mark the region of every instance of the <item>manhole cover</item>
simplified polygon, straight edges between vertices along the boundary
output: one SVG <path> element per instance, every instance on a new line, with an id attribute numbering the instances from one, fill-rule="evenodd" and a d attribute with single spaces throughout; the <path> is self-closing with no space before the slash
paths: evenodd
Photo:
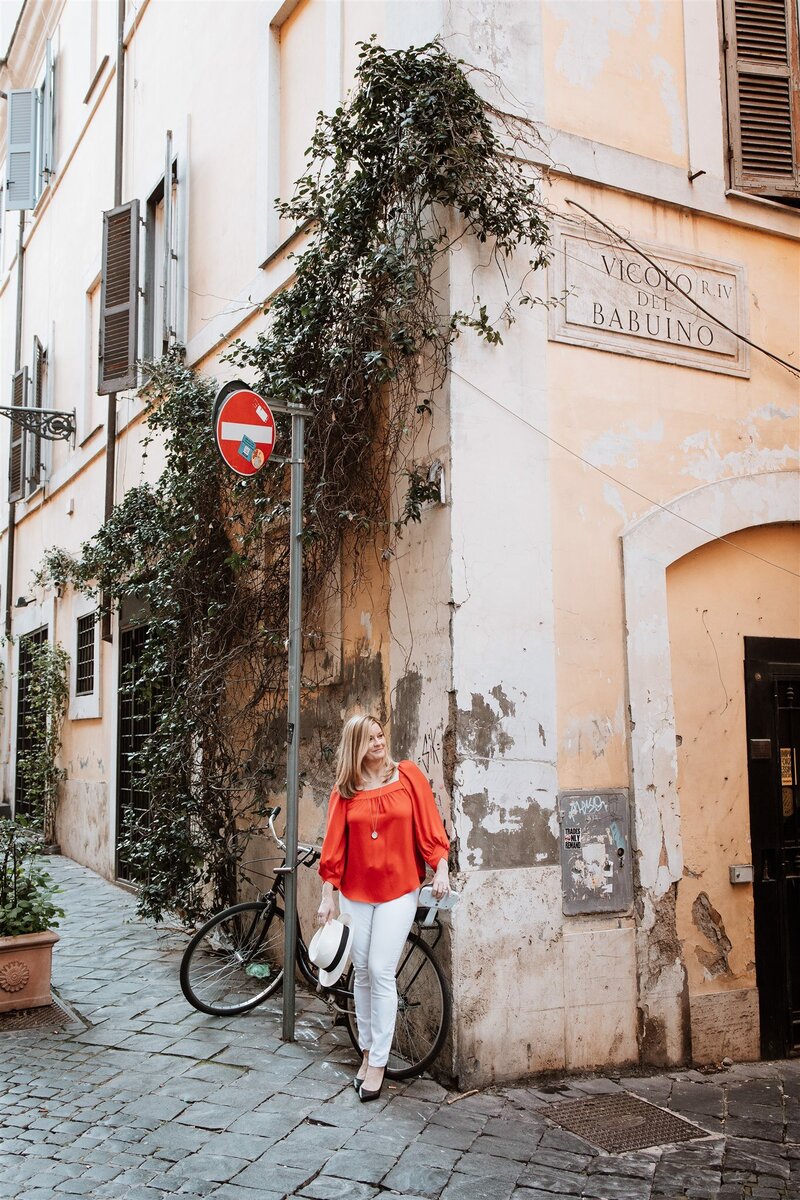
<path id="1" fill-rule="evenodd" d="M 14 1032 L 42 1029 L 52 1029 L 63 1028 L 71 1024 L 79 1018 L 53 996 L 51 1004 L 44 1006 L 24 1010 L 8 1012 L 0 1014 L 0 1034 Z"/>
<path id="2" fill-rule="evenodd" d="M 581 1100 L 556 1104 L 539 1110 L 539 1114 L 596 1146 L 611 1153 L 617 1153 L 710 1136 L 705 1131 L 677 1116 L 629 1094 L 607 1094 Z"/>

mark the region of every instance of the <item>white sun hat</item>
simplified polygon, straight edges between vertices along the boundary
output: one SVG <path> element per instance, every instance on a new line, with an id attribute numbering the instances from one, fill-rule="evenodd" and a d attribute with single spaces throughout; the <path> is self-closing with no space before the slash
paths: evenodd
<path id="1" fill-rule="evenodd" d="M 315 932 L 308 949 L 308 958 L 318 968 L 319 982 L 326 987 L 332 987 L 344 972 L 349 962 L 354 932 L 349 914 L 343 913 L 338 917 L 331 920 Z"/>

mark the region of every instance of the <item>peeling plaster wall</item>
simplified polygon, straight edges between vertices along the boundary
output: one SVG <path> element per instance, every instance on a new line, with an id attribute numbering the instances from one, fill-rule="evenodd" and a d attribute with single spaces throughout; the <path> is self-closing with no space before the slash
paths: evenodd
<path id="1" fill-rule="evenodd" d="M 547 0 L 542 4 L 548 125 L 675 165 L 686 164 L 686 124 L 682 5 L 668 0 L 615 0 L 601 4 L 593 0 Z M 638 119 L 629 119 L 634 109 Z"/>
<path id="2" fill-rule="evenodd" d="M 623 534 L 631 756 L 638 883 L 639 948 L 641 1052 L 646 1062 L 682 1062 L 688 1057 L 689 1015 L 687 970 L 680 947 L 676 921 L 675 890 L 684 873 L 684 848 L 677 781 L 678 771 L 670 641 L 668 624 L 666 570 L 671 564 L 717 537 L 727 537 L 749 527 L 800 521 L 800 478 L 796 472 L 786 471 L 723 480 L 694 490 L 632 525 Z M 664 951 L 653 957 L 653 930 L 657 931 Z M 731 742 L 733 756 L 742 752 Z M 752 560 L 747 557 L 747 569 L 752 570 Z"/>
<path id="3" fill-rule="evenodd" d="M 667 571 L 667 595 L 677 749 L 677 779 L 685 863 L 678 889 L 676 921 L 687 975 L 692 1017 L 693 1051 L 697 1013 L 703 1029 L 702 1045 L 703 1061 L 718 1061 L 727 1054 L 736 1058 L 758 1057 L 758 1024 L 731 1035 L 729 1008 L 739 1009 L 745 992 L 756 988 L 752 885 L 731 885 L 728 864 L 751 862 L 743 660 L 745 636 L 800 638 L 800 606 L 796 579 L 790 574 L 800 561 L 800 525 L 774 525 L 731 534 L 727 543 L 705 545 L 672 564 Z M 707 1028 L 700 997 L 708 1004 L 716 998 L 716 1022 Z"/>
<path id="4" fill-rule="evenodd" d="M 535 311 L 511 330 L 499 351 L 465 336 L 453 347 L 451 392 L 452 482 L 452 598 L 454 822 L 466 899 L 454 918 L 454 987 L 458 1017 L 456 1061 L 459 1080 L 484 1082 L 564 1065 L 566 1060 L 562 973 L 560 870 L 556 866 L 555 690 L 548 446 L 542 438 L 515 418 L 515 413 L 541 427 L 549 424 L 545 369 L 546 321 Z M 469 243 L 451 262 L 453 306 L 460 307 L 473 286 L 492 307 L 498 303 L 497 281 L 485 271 L 487 252 Z M 506 406 L 502 409 L 465 382 L 470 381 Z"/>
<path id="5" fill-rule="evenodd" d="M 340 722 L 356 708 L 386 716 L 396 752 L 417 759 L 431 779 L 453 840 L 453 862 L 465 899 L 453 918 L 454 1039 L 450 1067 L 465 1083 L 511 1078 L 534 1070 L 631 1062 L 680 1062 L 694 1055 L 742 1046 L 754 1025 L 743 900 L 729 905 L 707 866 L 697 881 L 686 875 L 704 826 L 680 815 L 710 768 L 701 748 L 675 748 L 676 720 L 693 687 L 695 663 L 669 635 L 666 570 L 710 537 L 798 518 L 797 380 L 753 351 L 749 380 L 550 341 L 543 309 L 525 310 L 495 349 L 466 334 L 454 346 L 450 383 L 414 454 L 446 464 L 447 505 L 427 508 L 386 567 L 377 560 L 354 595 L 347 592 L 348 558 L 342 556 L 346 605 L 330 619 L 330 641 L 318 657 L 328 682 L 303 700 L 301 838 L 321 837 Z M 342 52 L 325 54 L 325 103 L 345 89 L 356 61 L 355 40 L 375 32 L 390 45 L 422 44 L 440 28 L 454 53 L 500 76 L 507 98 L 541 124 L 555 164 L 544 198 L 561 219 L 575 198 L 636 239 L 743 265 L 747 278 L 746 328 L 752 338 L 787 356 L 796 349 L 800 292 L 789 213 L 726 193 L 717 52 L 716 5 L 662 0 L 392 0 L 348 1 L 340 8 Z M 199 44 L 176 65 L 171 47 L 191 34 L 183 5 L 148 5 L 130 44 L 125 193 L 145 197 L 162 171 L 164 128 L 173 126 L 190 161 L 188 356 L 193 365 L 224 378 L 216 337 L 253 336 L 263 318 L 241 314 L 288 282 L 289 270 L 281 254 L 265 267 L 259 215 L 269 204 L 266 74 L 271 4 L 240 4 L 242 20 L 231 19 L 232 0 L 217 0 Z M 113 88 L 107 89 L 53 197 L 41 206 L 28 238 L 23 346 L 57 320 L 52 399 L 55 407 L 81 406 L 86 389 L 84 291 L 99 270 L 100 210 L 109 204 L 108 147 L 113 143 Z M 558 861 L 557 790 L 627 786 L 631 791 L 637 891 L 634 912 L 611 918 L 562 917 Z M 102 648 L 103 719 L 65 728 L 64 762 L 70 765 L 58 833 L 67 851 L 113 874 L 117 643 Z M 60 445 L 47 505 L 20 506 L 14 592 L 23 594 L 46 546 L 74 547 L 100 523 L 104 488 L 100 424 L 71 460 Z M 487 268 L 491 249 L 468 243 L 454 256 L 442 298 L 449 310 L 470 308 L 476 293 L 496 314 L 508 293 Z M 229 109 L 206 83 L 235 62 L 240 87 L 257 98 L 231 143 Z M 159 469 L 157 447 L 143 464 L 136 427 L 121 433 L 116 494 Z M 310 113 L 302 52 L 280 80 L 287 111 Z M 39 597 L 59 637 L 75 623 L 70 598 Z M 4 351 L 13 344 L 14 284 L 3 274 L 0 291 Z M 14 647 L 5 720 L 6 793 L 12 782 Z M 306 923 L 316 902 L 318 881 L 301 874 L 301 909 Z M 245 184 L 232 207 L 225 166 L 234 157 Z M 87 81 L 69 77 L 69 111 L 79 112 Z M 524 249 L 509 268 L 512 293 L 528 267 Z M 135 398 L 120 401 L 121 426 L 138 412 Z M 685 577 L 681 564 L 670 575 L 670 606 Z M 15 634 L 40 610 L 14 611 Z M 528 282 L 545 301 L 549 282 L 543 273 Z M 718 633 L 733 627 L 733 615 L 720 609 Z M 716 1033 L 722 993 L 730 1020 Z M 6 233 L 4 271 L 10 264 L 14 241 Z M 687 165 L 707 172 L 689 185 Z"/>

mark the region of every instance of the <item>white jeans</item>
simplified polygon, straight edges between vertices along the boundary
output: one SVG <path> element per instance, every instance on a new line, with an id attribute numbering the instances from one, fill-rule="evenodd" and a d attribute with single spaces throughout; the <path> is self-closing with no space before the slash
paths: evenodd
<path id="1" fill-rule="evenodd" d="M 402 949 L 414 919 L 419 893 L 418 889 L 391 901 L 374 904 L 350 900 L 340 893 L 340 910 L 350 915 L 354 930 L 352 953 L 354 972 L 355 1007 L 361 1050 L 369 1050 L 369 1065 L 380 1067 L 386 1065 L 393 1037 L 397 1011 L 396 971 Z"/>

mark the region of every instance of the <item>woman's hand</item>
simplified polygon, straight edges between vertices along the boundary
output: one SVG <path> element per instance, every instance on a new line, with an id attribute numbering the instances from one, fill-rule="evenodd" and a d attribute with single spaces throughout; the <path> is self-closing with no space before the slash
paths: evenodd
<path id="1" fill-rule="evenodd" d="M 335 907 L 332 886 L 326 882 L 323 886 L 322 898 L 317 913 L 317 924 L 322 926 L 329 922 L 335 915 Z"/>
<path id="2" fill-rule="evenodd" d="M 447 859 L 443 858 L 438 864 L 434 876 L 432 884 L 432 894 L 435 900 L 440 900 L 451 893 L 448 871 L 448 864 Z"/>

